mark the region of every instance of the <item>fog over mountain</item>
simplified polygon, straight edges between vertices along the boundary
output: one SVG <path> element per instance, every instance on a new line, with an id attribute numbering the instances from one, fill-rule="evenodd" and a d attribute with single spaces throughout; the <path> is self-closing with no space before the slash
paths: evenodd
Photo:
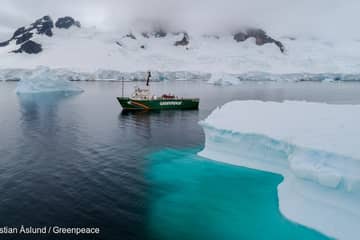
<path id="1" fill-rule="evenodd" d="M 320 74 L 322 79 L 360 80 L 360 31 L 355 24 L 358 20 L 357 12 L 360 7 L 360 2 L 353 0 L 342 1 L 338 0 L 274 0 L 270 1 L 258 0 L 104 0 L 65 0 L 61 1 L 39 0 L 2 0 L 0 11 L 0 81 L 2 72 L 5 80 L 19 78 L 8 73 L 8 69 L 34 69 L 38 66 L 70 70 L 78 74 L 79 71 L 93 72 L 99 69 L 115 70 L 121 73 L 152 70 L 162 72 L 184 72 L 191 74 L 198 72 L 245 74 L 253 72 L 268 74 L 296 74 L 297 81 L 314 77 L 304 77 L 302 73 Z M 108 78 L 119 78 L 116 74 Z"/>
<path id="2" fill-rule="evenodd" d="M 360 30 L 354 27 L 359 18 L 357 12 L 360 6 L 359 1 L 353 0 L 274 0 L 270 1 L 258 0 L 187 0 L 180 1 L 172 0 L 67 0 L 60 1 L 38 0 L 27 1 L 22 0 L 2 0 L 0 11 L 0 36 L 12 34 L 13 30 L 20 26 L 27 25 L 35 19 L 47 14 L 56 17 L 69 15 L 79 19 L 85 27 L 95 26 L 100 30 L 109 31 L 122 29 L 127 31 L 133 23 L 139 20 L 158 20 L 180 28 L 188 29 L 188 31 L 218 31 L 225 27 L 232 28 L 249 25 L 263 28 L 276 36 L 288 35 L 297 36 L 306 36 L 329 39 L 360 39 Z"/>

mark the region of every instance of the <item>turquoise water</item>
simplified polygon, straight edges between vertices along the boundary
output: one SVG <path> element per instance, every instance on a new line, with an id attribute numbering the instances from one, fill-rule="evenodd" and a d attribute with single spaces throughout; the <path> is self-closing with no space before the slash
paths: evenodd
<path id="1" fill-rule="evenodd" d="M 150 239 L 169 240 L 199 239 L 214 240 L 224 239 L 229 240 L 250 239 L 305 240 L 329 239 L 315 231 L 285 219 L 278 210 L 277 186 L 282 180 L 282 176 L 274 174 L 216 162 L 197 156 L 199 149 L 185 150 L 164 149 L 149 156 L 150 164 L 147 176 L 152 186 L 151 199 L 151 205 L 148 215 L 148 227 Z"/>

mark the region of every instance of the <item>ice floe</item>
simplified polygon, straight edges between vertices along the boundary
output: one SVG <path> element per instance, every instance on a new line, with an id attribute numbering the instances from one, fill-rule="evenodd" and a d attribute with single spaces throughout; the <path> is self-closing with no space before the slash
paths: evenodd
<path id="1" fill-rule="evenodd" d="M 280 210 L 287 218 L 318 230 L 327 235 L 340 239 L 357 239 L 360 234 L 360 149 L 359 145 L 360 129 L 357 125 L 360 120 L 360 105 L 333 105 L 322 103 L 295 102 L 287 101 L 282 103 L 253 101 L 234 101 L 214 110 L 207 119 L 201 122 L 206 135 L 205 149 L 199 155 L 215 160 L 257 169 L 278 173 L 284 176 L 284 180 L 278 187 L 279 202 Z"/>

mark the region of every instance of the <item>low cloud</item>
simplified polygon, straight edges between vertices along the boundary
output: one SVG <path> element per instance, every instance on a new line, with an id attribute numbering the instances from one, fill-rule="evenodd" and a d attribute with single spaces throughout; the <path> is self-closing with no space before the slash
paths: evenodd
<path id="1" fill-rule="evenodd" d="M 225 26 L 232 27 L 251 25 L 261 27 L 276 35 L 311 36 L 329 38 L 360 38 L 360 32 L 354 23 L 358 23 L 357 11 L 360 6 L 359 2 L 355 0 L 342 1 L 338 0 L 224 0 L 95 0 L 64 0 L 60 1 L 36 0 L 29 1 L 19 0 L 2 0 L 2 7 L 0 11 L 0 30 L 5 31 L 29 24 L 36 18 L 49 14 L 55 18 L 61 16 L 70 15 L 81 21 L 83 26 L 95 26 L 100 29 L 109 30 L 128 29 L 137 19 L 157 19 L 179 27 L 196 31 L 215 31 L 224 30 Z"/>

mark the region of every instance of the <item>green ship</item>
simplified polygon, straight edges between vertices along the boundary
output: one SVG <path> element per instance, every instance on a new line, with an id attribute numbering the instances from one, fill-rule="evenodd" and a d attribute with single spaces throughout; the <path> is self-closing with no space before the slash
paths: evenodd
<path id="1" fill-rule="evenodd" d="M 155 96 L 151 95 L 149 87 L 143 88 L 135 87 L 135 91 L 131 97 L 117 97 L 117 99 L 124 110 L 168 110 L 172 109 L 183 110 L 194 110 L 199 108 L 199 98 L 182 98 L 172 95 L 167 95 L 165 94 L 160 97 Z"/>
<path id="2" fill-rule="evenodd" d="M 199 107 L 199 99 L 178 98 L 176 99 L 166 99 L 162 98 L 154 99 L 137 99 L 125 97 L 117 97 L 118 100 L 124 110 L 167 110 L 171 109 L 186 110 L 191 110 L 198 109 Z"/>

